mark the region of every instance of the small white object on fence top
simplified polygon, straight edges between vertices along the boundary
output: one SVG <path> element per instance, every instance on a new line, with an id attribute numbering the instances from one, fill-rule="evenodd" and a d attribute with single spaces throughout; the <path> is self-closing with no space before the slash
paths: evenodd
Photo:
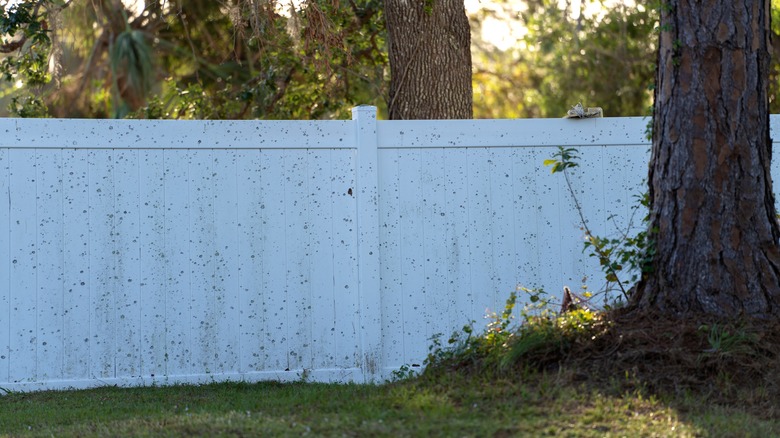
<path id="1" fill-rule="evenodd" d="M 583 106 L 582 103 L 578 103 L 568 110 L 564 118 L 598 118 L 603 117 L 603 109 L 599 107 L 588 107 L 586 110 Z"/>

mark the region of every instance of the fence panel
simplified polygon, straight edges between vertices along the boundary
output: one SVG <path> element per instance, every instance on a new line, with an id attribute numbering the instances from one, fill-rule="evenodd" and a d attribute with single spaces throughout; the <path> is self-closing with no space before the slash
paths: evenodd
<path id="1" fill-rule="evenodd" d="M 643 191 L 649 153 L 644 119 L 407 121 L 376 121 L 375 108 L 357 107 L 351 121 L 304 122 L 0 120 L 0 200 L 0 248 L 0 387 L 10 390 L 248 380 L 378 381 L 402 365 L 422 365 L 432 336 L 447 335 L 473 320 L 477 330 L 484 328 L 486 313 L 502 311 L 505 299 L 518 285 L 542 288 L 557 298 L 563 286 L 603 288 L 598 262 L 582 251 L 583 229 L 565 179 L 541 165 L 559 146 L 578 147 L 581 165 L 571 172 L 571 183 L 594 234 L 616 236 L 630 223 L 636 196 Z M 780 176 L 780 157 L 775 146 L 772 173 Z M 771 117 L 773 133 L 780 129 L 780 118 Z"/>
<path id="2" fill-rule="evenodd" d="M 38 377 L 38 342 L 37 311 L 38 285 L 36 271 L 38 261 L 37 240 L 37 203 L 33 201 L 37 199 L 35 150 L 9 150 L 10 182 L 10 243 L 9 247 L 10 261 L 10 310 L 9 321 L 11 336 L 8 355 L 10 359 L 9 380 L 24 381 L 36 381 Z"/>
<path id="3" fill-rule="evenodd" d="M 543 289 L 557 298 L 565 284 L 578 290 L 583 283 L 596 290 L 603 286 L 597 262 L 582 251 L 584 232 L 563 175 L 553 175 L 541 164 L 557 151 L 557 146 L 576 147 L 580 150 L 580 166 L 570 172 L 572 184 L 589 226 L 597 235 L 614 235 L 624 227 L 631 203 L 629 192 L 642 190 L 641 182 L 646 173 L 647 141 L 643 136 L 646 121 L 639 118 L 628 119 L 570 120 L 379 121 L 380 174 L 382 225 L 382 252 L 382 297 L 385 322 L 383 337 L 386 372 L 401 366 L 420 364 L 426 356 L 431 336 L 447 336 L 472 322 L 479 331 L 490 321 L 489 314 L 502 312 L 506 298 L 519 286 Z M 527 303 L 527 297 L 520 294 L 518 306 Z"/>
<path id="4" fill-rule="evenodd" d="M 0 325 L 0 387 L 12 390 L 95 386 L 100 384 L 191 383 L 229 379 L 298 379 L 307 374 L 324 381 L 361 380 L 356 231 L 355 138 L 347 122 L 286 123 L 282 122 L 160 122 L 32 120 L 0 120 L 5 136 L 0 147 L 0 191 L 8 200 L 0 206 Z"/>

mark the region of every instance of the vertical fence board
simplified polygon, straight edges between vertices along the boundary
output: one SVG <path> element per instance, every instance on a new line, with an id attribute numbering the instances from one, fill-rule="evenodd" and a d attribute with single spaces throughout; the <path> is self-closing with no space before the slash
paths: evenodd
<path id="1" fill-rule="evenodd" d="M 116 240 L 115 249 L 115 271 L 114 275 L 116 300 L 116 366 L 118 375 L 136 377 L 141 375 L 141 341 L 140 248 L 140 195 L 139 150 L 117 151 L 115 161 L 115 186 L 114 215 Z"/>
<path id="2" fill-rule="evenodd" d="M 331 184 L 333 220 L 333 228 L 334 292 L 336 348 L 335 353 L 336 361 L 335 366 L 342 368 L 353 368 L 361 366 L 359 329 L 360 325 L 359 289 L 357 268 L 359 263 L 358 256 L 356 222 L 357 224 L 356 181 L 357 166 L 354 150 L 339 150 L 332 154 L 331 160 L 334 171 L 334 176 Z M 351 188 L 353 193 L 349 194 Z"/>
<path id="3" fill-rule="evenodd" d="M 334 282 L 333 237 L 333 202 L 335 195 L 331 187 L 333 171 L 331 160 L 331 151 L 308 151 L 308 180 L 309 212 L 308 230 L 311 244 L 309 258 L 311 301 L 312 369 L 333 368 L 335 361 L 336 337 L 335 333 L 336 307 Z"/>
<path id="4" fill-rule="evenodd" d="M 453 325 L 449 318 L 449 298 L 452 293 L 446 278 L 446 261 L 447 253 L 446 242 L 447 228 L 445 182 L 445 151 L 442 147 L 424 151 L 421 156 L 421 189 L 419 195 L 423 202 L 422 216 L 421 220 L 423 225 L 423 250 L 422 254 L 424 270 L 424 305 L 422 314 L 426 323 L 425 334 L 427 339 L 438 335 L 448 337 L 452 331 Z"/>
<path id="5" fill-rule="evenodd" d="M 139 329 L 140 339 L 140 375 L 146 377 L 162 377 L 166 372 L 166 274 L 168 270 L 169 262 L 166 252 L 165 220 L 166 216 L 165 199 L 165 185 L 164 150 L 141 150 L 138 157 L 139 177 L 140 254 L 139 267 L 140 277 L 139 281 L 140 325 Z"/>
<path id="6" fill-rule="evenodd" d="M 770 172 L 773 178 L 773 183 L 776 184 L 780 181 L 780 142 L 775 141 L 780 137 L 780 133 L 775 129 L 771 129 L 773 141 L 772 148 L 772 154 Z M 779 194 L 775 188 L 775 205 L 776 211 L 780 211 L 780 192 Z M 773 117 L 770 116 L 770 124 L 775 120 L 780 121 L 780 117 L 775 116 Z M 647 175 L 647 171 L 645 167 L 645 171 L 641 174 L 646 177 Z"/>
<path id="7" fill-rule="evenodd" d="M 307 194 L 307 165 L 305 151 L 300 150 L 288 154 L 285 163 L 287 170 L 284 186 L 285 196 L 285 210 L 286 224 L 285 231 L 287 268 L 286 273 L 286 288 L 288 295 L 288 306 L 287 310 L 288 324 L 289 366 L 291 370 L 307 369 L 311 367 L 311 326 L 306 315 L 309 311 L 311 290 L 308 249 L 310 235 L 307 224 L 309 212 Z"/>
<path id="8" fill-rule="evenodd" d="M 535 288 L 541 285 L 543 279 L 549 278 L 548 263 L 541 263 L 539 256 L 539 248 L 545 244 L 539 241 L 539 231 L 540 225 L 537 219 L 537 211 L 541 208 L 540 199 L 535 182 L 539 172 L 545 172 L 538 156 L 532 148 L 518 148 L 513 151 L 512 160 L 514 175 L 512 179 L 513 191 L 514 228 L 515 250 L 515 273 L 517 277 L 518 285 L 527 288 Z M 522 291 L 518 291 L 518 298 L 524 300 L 525 296 Z"/>
<path id="9" fill-rule="evenodd" d="M 238 255 L 240 303 L 240 368 L 243 372 L 264 370 L 268 359 L 268 350 L 266 346 L 266 329 L 265 298 L 267 291 L 263 286 L 263 263 L 265 256 L 263 249 L 266 236 L 263 232 L 266 226 L 264 222 L 265 200 L 262 188 L 263 173 L 260 151 L 237 151 L 238 211 L 238 228 L 239 232 Z"/>
<path id="10" fill-rule="evenodd" d="M 11 225 L 10 233 L 11 275 L 11 334 L 10 347 L 11 369 L 9 375 L 10 381 L 33 381 L 37 379 L 37 259 L 36 172 L 35 150 L 14 150 L 10 151 Z"/>
<path id="11" fill-rule="evenodd" d="M 239 329 L 240 316 L 239 311 L 239 292 L 237 210 L 239 188 L 236 181 L 237 168 L 235 151 L 215 151 L 213 160 L 214 210 L 215 242 L 214 249 L 215 267 L 212 282 L 215 296 L 216 316 L 215 330 L 216 336 L 216 359 L 215 373 L 234 373 L 239 371 L 240 340 Z"/>
<path id="12" fill-rule="evenodd" d="M 189 178 L 190 176 L 189 195 L 191 206 L 189 221 L 190 231 L 189 245 L 190 249 L 190 276 L 191 280 L 189 305 L 192 310 L 190 318 L 190 325 L 192 353 L 192 365 L 197 369 L 204 370 L 206 374 L 216 373 L 217 339 L 216 327 L 218 316 L 218 311 L 214 286 L 214 278 L 216 274 L 216 225 L 214 218 L 215 185 L 213 179 L 213 151 L 209 149 L 190 151 Z"/>
<path id="13" fill-rule="evenodd" d="M 474 300 L 471 276 L 471 251 L 469 229 L 469 190 L 468 169 L 467 165 L 469 150 L 464 147 L 445 151 L 444 158 L 446 193 L 445 213 L 447 218 L 446 255 L 449 284 L 446 286 L 449 293 L 448 299 L 450 310 L 447 314 L 451 323 L 457 329 L 469 324 L 474 318 L 472 306 Z"/>
<path id="14" fill-rule="evenodd" d="M 90 319 L 90 348 L 91 378 L 107 378 L 115 376 L 116 329 L 116 281 L 115 258 L 116 244 L 114 180 L 114 161 L 116 157 L 114 150 L 92 150 L 89 155 L 90 214 L 89 218 L 90 228 L 90 277 L 89 281 L 92 315 Z"/>
<path id="15" fill-rule="evenodd" d="M 62 199 L 62 159 L 60 150 L 38 150 L 36 154 L 37 211 L 36 215 L 38 232 L 37 242 L 38 264 L 37 320 L 38 378 L 45 380 L 61 379 L 63 375 L 63 332 L 63 285 L 64 257 L 62 245 L 63 236 L 62 219 L 63 212 Z"/>
<path id="16" fill-rule="evenodd" d="M 263 270 L 265 298 L 263 305 L 267 323 L 265 335 L 265 347 L 269 359 L 266 365 L 268 370 L 290 370 L 288 343 L 291 330 L 289 329 L 288 308 L 290 304 L 286 282 L 287 269 L 286 252 L 286 227 L 285 182 L 288 172 L 285 166 L 285 151 L 269 150 L 262 153 L 262 187 L 265 198 L 264 208 L 265 216 L 263 231 L 264 238 L 263 261 Z"/>
<path id="17" fill-rule="evenodd" d="M 10 168 L 9 157 L 10 149 L 0 148 L 0 382 L 8 382 L 11 362 L 10 357 L 11 328 L 13 324 L 11 306 L 11 242 L 10 237 L 11 221 L 10 214 L 11 207 L 10 202 L 11 198 L 9 183 Z"/>
<path id="18" fill-rule="evenodd" d="M 561 225 L 562 204 L 566 195 L 562 188 L 565 184 L 562 180 L 561 175 L 551 174 L 549 168 L 538 165 L 533 183 L 539 202 L 535 216 L 538 233 L 538 251 L 540 263 L 540 283 L 538 287 L 542 288 L 549 294 L 559 297 L 564 274 L 562 263 L 562 246 L 563 238 L 560 231 Z M 542 163 L 546 159 L 550 158 L 555 149 L 551 148 L 539 148 L 531 158 L 533 163 Z M 560 279 L 551 283 L 550 279 Z M 572 217 L 569 213 L 565 217 Z"/>
<path id="19" fill-rule="evenodd" d="M 379 175 L 380 179 L 379 196 L 382 201 L 380 207 L 381 274 L 382 310 L 382 326 L 383 362 L 388 366 L 398 367 L 404 364 L 404 341 L 406 330 L 404 326 L 404 296 L 401 259 L 400 182 L 399 157 L 398 150 L 380 150 L 379 161 Z"/>
<path id="20" fill-rule="evenodd" d="M 493 282 L 493 305 L 496 312 L 502 312 L 507 298 L 515 290 L 518 283 L 518 273 L 515 269 L 516 263 L 514 230 L 517 219 L 514 215 L 513 200 L 513 182 L 516 177 L 513 171 L 511 149 L 503 148 L 493 148 L 489 157 L 490 165 L 490 177 L 491 233 L 493 245 L 493 269 L 491 274 Z"/>
<path id="21" fill-rule="evenodd" d="M 192 344 L 193 334 L 190 329 L 191 302 L 190 253 L 190 195 L 189 191 L 190 179 L 188 168 L 190 159 L 188 150 L 165 150 L 164 155 L 164 180 L 165 230 L 164 240 L 166 295 L 165 301 L 166 341 L 166 375 L 171 376 L 193 373 L 192 358 Z"/>
<path id="22" fill-rule="evenodd" d="M 90 289 L 90 258 L 89 235 L 91 229 L 89 219 L 89 198 L 90 194 L 89 179 L 89 152 L 85 150 L 63 150 L 63 233 L 62 238 L 64 265 L 63 281 L 64 287 L 63 331 L 63 378 L 68 379 L 86 378 L 90 376 L 90 326 L 91 312 Z"/>
<path id="23" fill-rule="evenodd" d="M 564 174 L 556 174 L 559 178 L 562 191 L 562 200 L 560 214 L 560 222 L 562 242 L 562 254 L 564 278 L 561 286 L 568 285 L 572 291 L 579 292 L 583 285 L 594 279 L 587 276 L 588 271 L 584 268 L 597 259 L 589 257 L 590 252 L 582 246 L 586 233 L 575 202 L 575 196 L 587 225 L 596 235 L 604 235 L 606 217 L 604 213 L 603 184 L 603 177 L 599 175 L 584 175 L 588 169 L 599 169 L 602 158 L 602 147 L 580 148 L 578 161 L 578 166 L 566 170 L 573 189 L 567 186 Z M 556 297 L 562 297 L 561 288 L 555 291 Z M 565 244 L 569 242 L 576 242 L 580 245 Z"/>
<path id="24" fill-rule="evenodd" d="M 402 278 L 404 298 L 403 316 L 405 320 L 404 329 L 405 362 L 420 364 L 425 357 L 426 352 L 421 343 L 414 341 L 420 337 L 429 337 L 425 315 L 425 299 L 426 295 L 425 282 L 424 234 L 422 165 L 421 150 L 409 150 L 402 152 L 399 156 L 399 188 L 401 203 L 400 209 Z"/>
<path id="25" fill-rule="evenodd" d="M 469 216 L 470 220 L 469 229 L 469 234 L 471 254 L 471 286 L 474 297 L 474 305 L 472 309 L 472 318 L 477 321 L 477 329 L 484 327 L 485 322 L 484 317 L 486 312 L 496 312 L 495 306 L 492 274 L 493 270 L 493 250 L 490 181 L 490 175 L 489 150 L 485 148 L 474 148 L 469 150 L 467 159 L 469 188 L 468 189 Z"/>

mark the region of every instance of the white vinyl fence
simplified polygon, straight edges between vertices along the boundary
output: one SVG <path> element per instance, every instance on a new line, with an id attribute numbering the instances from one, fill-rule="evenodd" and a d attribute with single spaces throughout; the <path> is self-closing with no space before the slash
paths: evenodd
<path id="1" fill-rule="evenodd" d="M 0 391 L 248 380 L 381 381 L 402 365 L 422 364 L 432 335 L 448 334 L 474 319 L 482 329 L 486 312 L 499 311 L 515 286 L 542 287 L 558 296 L 563 285 L 602 287 L 597 261 L 581 251 L 583 232 L 562 178 L 541 165 L 560 146 L 578 146 L 583 159 L 572 180 L 592 228 L 602 234 L 616 234 L 615 224 L 624 226 L 646 174 L 649 146 L 644 135 L 646 119 L 410 121 L 377 121 L 374 107 L 357 107 L 351 121 L 169 121 L 0 119 Z"/>

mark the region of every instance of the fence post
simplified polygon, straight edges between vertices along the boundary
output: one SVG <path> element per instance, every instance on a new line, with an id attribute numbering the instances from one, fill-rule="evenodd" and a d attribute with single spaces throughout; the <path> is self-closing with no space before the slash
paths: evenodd
<path id="1" fill-rule="evenodd" d="M 358 288 L 360 319 L 360 336 L 362 352 L 362 371 L 366 382 L 375 382 L 379 380 L 383 371 L 381 336 L 381 316 L 379 238 L 378 169 L 378 145 L 377 136 L 376 107 L 363 105 L 352 109 L 353 120 L 355 124 L 357 140 L 357 188 L 356 192 L 357 210 L 358 264 Z"/>

